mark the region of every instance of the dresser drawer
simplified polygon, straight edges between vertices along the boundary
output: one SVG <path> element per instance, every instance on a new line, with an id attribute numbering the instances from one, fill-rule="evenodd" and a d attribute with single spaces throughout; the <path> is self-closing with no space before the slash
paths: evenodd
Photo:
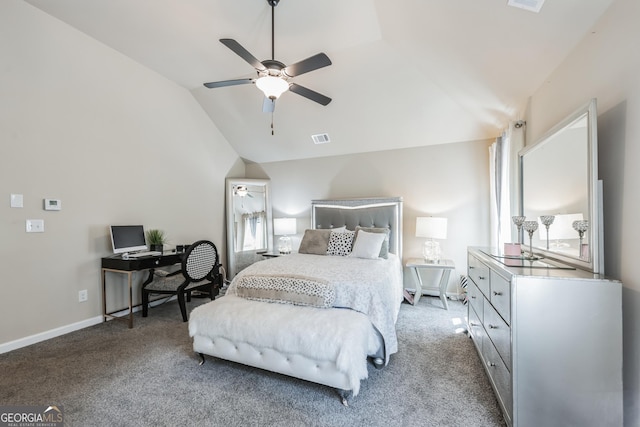
<path id="1" fill-rule="evenodd" d="M 511 370 L 511 331 L 509 326 L 498 314 L 489 301 L 485 299 L 484 310 L 484 326 L 487 334 L 493 343 L 509 370 Z"/>
<path id="2" fill-rule="evenodd" d="M 504 409 L 509 420 L 513 419 L 512 405 L 513 403 L 511 374 L 503 362 L 495 348 L 489 339 L 486 339 L 483 348 L 483 357 L 487 372 L 496 390 L 496 394 Z"/>
<path id="3" fill-rule="evenodd" d="M 489 297 L 490 287 L 490 280 L 489 267 L 483 263 L 473 256 L 470 255 L 468 258 L 468 275 L 478 287 L 485 296 Z"/>
<path id="4" fill-rule="evenodd" d="M 474 342 L 479 353 L 482 353 L 483 340 L 484 340 L 486 334 L 483 327 L 482 322 L 477 313 L 474 309 L 473 306 L 469 305 L 468 314 L 468 319 L 469 332 Z"/>
<path id="5" fill-rule="evenodd" d="M 481 323 L 483 322 L 484 316 L 483 318 L 484 297 L 476 285 L 471 281 L 470 281 L 468 285 L 467 289 L 469 304 L 474 309 L 478 316 Z"/>
<path id="6" fill-rule="evenodd" d="M 490 288 L 491 290 L 489 299 L 496 310 L 509 325 L 511 322 L 510 318 L 511 308 L 511 292 L 510 281 L 509 281 L 492 270 L 490 272 Z"/>

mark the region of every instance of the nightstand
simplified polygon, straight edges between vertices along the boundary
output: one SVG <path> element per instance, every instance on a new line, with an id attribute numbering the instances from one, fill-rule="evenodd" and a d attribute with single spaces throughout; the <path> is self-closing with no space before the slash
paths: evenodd
<path id="1" fill-rule="evenodd" d="M 439 283 L 437 286 L 438 291 L 445 310 L 448 310 L 448 306 L 446 293 L 451 271 L 455 269 L 455 265 L 452 260 L 442 259 L 438 262 L 428 262 L 421 258 L 412 258 L 407 261 L 406 266 L 414 271 L 416 284 L 416 292 L 415 292 L 413 304 L 417 304 L 422 294 L 424 285 L 418 270 L 422 269 L 441 270 L 441 274 Z"/>

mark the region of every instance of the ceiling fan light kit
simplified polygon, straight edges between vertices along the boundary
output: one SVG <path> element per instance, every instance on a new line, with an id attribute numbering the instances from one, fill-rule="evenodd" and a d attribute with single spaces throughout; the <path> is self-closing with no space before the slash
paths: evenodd
<path id="1" fill-rule="evenodd" d="M 269 75 L 258 78 L 255 83 L 258 88 L 263 92 L 266 97 L 272 100 L 278 99 L 280 95 L 289 89 L 289 84 L 283 78 Z"/>
<path id="2" fill-rule="evenodd" d="M 273 113 L 275 106 L 275 100 L 279 98 L 281 94 L 289 90 L 294 93 L 325 106 L 331 102 L 331 98 L 307 88 L 288 81 L 289 79 L 314 70 L 328 66 L 332 64 L 326 54 L 320 53 L 288 66 L 279 61 L 275 60 L 274 47 L 274 10 L 280 0 L 266 0 L 272 10 L 272 25 L 271 36 L 272 58 L 261 62 L 236 41 L 232 39 L 219 39 L 223 44 L 255 68 L 259 77 L 253 79 L 249 78 L 203 83 L 206 88 L 216 88 L 237 85 L 253 83 L 263 92 L 265 99 L 263 106 L 263 111 Z"/>

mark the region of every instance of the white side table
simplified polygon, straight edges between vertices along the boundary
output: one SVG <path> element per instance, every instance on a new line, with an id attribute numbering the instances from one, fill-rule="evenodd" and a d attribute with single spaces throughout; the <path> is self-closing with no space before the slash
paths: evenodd
<path id="1" fill-rule="evenodd" d="M 445 310 L 448 310 L 448 306 L 446 293 L 451 271 L 455 269 L 455 265 L 452 260 L 442 259 L 438 262 L 428 262 L 421 258 L 412 258 L 407 261 L 406 266 L 414 271 L 416 280 L 416 291 L 414 297 L 414 305 L 417 304 L 422 294 L 423 283 L 420 275 L 418 269 L 424 269 L 441 270 L 442 272 L 438 286 L 439 296 L 443 304 Z"/>

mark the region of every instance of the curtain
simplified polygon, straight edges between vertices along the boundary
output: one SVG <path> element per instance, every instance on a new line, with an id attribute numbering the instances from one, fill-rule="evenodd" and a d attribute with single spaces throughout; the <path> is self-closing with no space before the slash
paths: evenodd
<path id="1" fill-rule="evenodd" d="M 490 146 L 490 229 L 490 246 L 497 248 L 502 248 L 505 242 L 517 242 L 519 238 L 511 221 L 511 216 L 519 214 L 519 161 L 518 152 L 524 147 L 524 121 L 519 121 L 510 124 L 508 129 Z"/>

